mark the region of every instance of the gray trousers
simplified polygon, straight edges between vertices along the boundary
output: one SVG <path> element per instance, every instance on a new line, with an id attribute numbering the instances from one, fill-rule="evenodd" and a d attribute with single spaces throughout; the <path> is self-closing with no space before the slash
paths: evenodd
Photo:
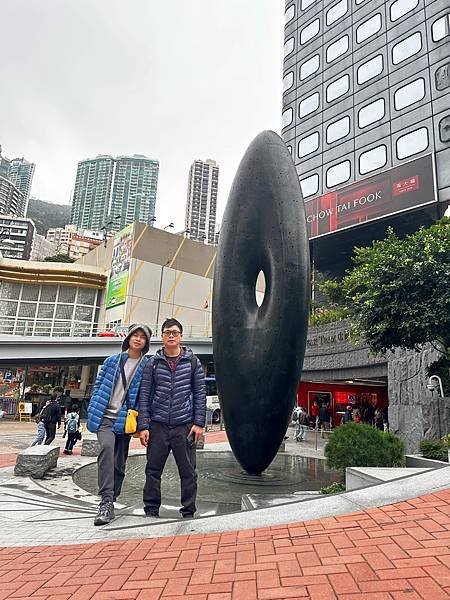
<path id="1" fill-rule="evenodd" d="M 125 475 L 126 464 L 131 436 L 123 434 L 116 434 L 112 429 L 114 421 L 105 417 L 97 433 L 97 437 L 100 447 L 99 454 L 97 460 L 98 484 L 98 493 L 103 502 L 113 502 L 119 497 L 122 485 Z"/>
<path id="2" fill-rule="evenodd" d="M 188 443 L 187 438 L 192 425 L 182 425 L 172 428 L 160 423 L 152 422 L 152 426 L 147 451 L 146 478 L 143 494 L 144 508 L 146 512 L 153 511 L 158 511 L 161 503 L 161 476 L 169 454 L 172 450 L 176 462 L 181 482 L 181 514 L 194 514 L 196 510 L 197 481 L 196 462 L 196 448 Z"/>

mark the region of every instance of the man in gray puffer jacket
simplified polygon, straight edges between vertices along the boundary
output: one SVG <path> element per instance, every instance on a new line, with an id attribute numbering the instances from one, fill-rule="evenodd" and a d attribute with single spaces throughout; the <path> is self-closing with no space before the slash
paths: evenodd
<path id="1" fill-rule="evenodd" d="M 181 346 L 183 327 L 176 319 L 166 319 L 162 326 L 163 348 L 152 357 L 144 369 L 139 396 L 139 405 L 138 428 L 141 442 L 147 449 L 146 481 L 143 494 L 145 516 L 158 517 L 161 500 L 161 476 L 170 451 L 172 450 L 181 478 L 181 513 L 184 518 L 193 517 L 196 510 L 197 478 L 196 467 L 196 450 L 195 445 L 202 435 L 206 416 L 206 391 L 203 370 L 199 360 L 193 354 L 190 348 Z"/>

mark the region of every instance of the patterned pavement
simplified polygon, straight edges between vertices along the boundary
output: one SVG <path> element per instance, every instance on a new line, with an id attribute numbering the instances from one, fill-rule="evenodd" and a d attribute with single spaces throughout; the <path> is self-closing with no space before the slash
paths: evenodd
<path id="1" fill-rule="evenodd" d="M 117 599 L 174 600 L 281 600 L 291 598 L 318 600 L 438 600 L 450 597 L 450 483 L 449 489 L 381 507 L 341 516 L 231 532 L 134 539 L 67 545 L 12 547 L 0 549 L 0 599 L 34 598 L 38 600 L 113 600 Z M 62 525 L 52 522 L 55 529 Z"/>

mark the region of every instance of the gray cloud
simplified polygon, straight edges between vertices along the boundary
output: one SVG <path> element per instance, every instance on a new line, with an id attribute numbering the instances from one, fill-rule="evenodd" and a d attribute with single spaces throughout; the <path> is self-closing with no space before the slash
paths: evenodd
<path id="1" fill-rule="evenodd" d="M 260 130 L 269 128 L 279 131 L 281 116 L 283 21 L 283 3 L 272 0 L 130 0 L 126 2 L 115 0 L 3 0 L 1 9 L 2 31 L 2 90 L 0 96 L 0 141 L 7 156 L 23 155 L 37 164 L 32 195 L 54 202 L 68 203 L 78 160 L 101 153 L 115 154 L 142 153 L 160 160 L 160 176 L 157 205 L 158 222 L 163 225 L 173 220 L 180 228 L 183 223 L 188 172 L 191 162 L 197 158 L 213 158 L 220 164 L 219 210 L 223 209 L 235 170 L 247 145 Z"/>

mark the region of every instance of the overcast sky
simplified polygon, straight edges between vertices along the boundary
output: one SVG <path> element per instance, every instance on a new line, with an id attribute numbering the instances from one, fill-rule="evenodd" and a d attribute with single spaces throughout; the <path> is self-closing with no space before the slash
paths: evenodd
<path id="1" fill-rule="evenodd" d="M 51 202 L 69 204 L 78 161 L 99 154 L 143 154 L 161 161 L 157 200 L 157 225 L 162 227 L 173 220 L 179 229 L 183 227 L 188 173 L 192 160 L 211 158 L 219 163 L 219 214 L 223 211 L 234 174 L 244 151 L 255 135 L 264 128 L 280 132 L 281 118 L 283 28 L 284 2 L 278 0 L 108 0 L 2 0 L 0 13 L 2 58 L 0 104 L 0 142 L 7 157 L 23 156 L 37 165 L 31 195 Z"/>

